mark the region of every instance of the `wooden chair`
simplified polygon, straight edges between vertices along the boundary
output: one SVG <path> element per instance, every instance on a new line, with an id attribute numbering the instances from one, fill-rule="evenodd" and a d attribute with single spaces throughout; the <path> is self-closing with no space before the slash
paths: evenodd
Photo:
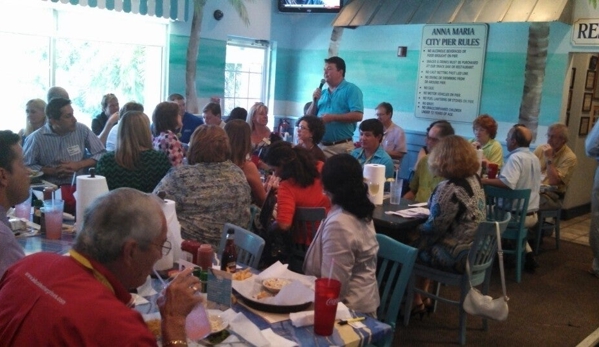
<path id="1" fill-rule="evenodd" d="M 527 213 L 531 189 L 514 190 L 485 185 L 484 188 L 486 196 L 487 220 L 503 220 L 505 215 L 511 213 L 511 219 L 505 232 L 502 238 L 515 241 L 515 249 L 508 250 L 504 249 L 504 254 L 514 254 L 516 257 L 516 282 L 520 284 L 522 271 L 524 266 L 525 244 L 527 241 L 528 230 L 524 225 Z"/>
<path id="2" fill-rule="evenodd" d="M 320 223 L 326 216 L 325 208 L 321 207 L 299 207 L 295 209 L 294 215 L 294 219 L 291 230 L 292 233 L 289 260 L 289 270 L 299 273 L 303 273 L 303 264 L 306 252 L 317 230 Z"/>
<path id="3" fill-rule="evenodd" d="M 470 289 L 470 283 L 474 286 L 483 284 L 481 292 L 486 295 L 488 292 L 492 268 L 492 263 L 495 257 L 497 248 L 497 235 L 495 222 L 487 221 L 480 223 L 468 255 L 468 261 L 472 272 L 470 280 L 466 273 L 458 273 L 445 271 L 419 264 L 415 264 L 408 288 L 408 292 L 404 309 L 404 325 L 407 325 L 409 322 L 414 294 L 416 292 L 423 296 L 428 297 L 435 301 L 434 306 L 436 308 L 437 301 L 450 304 L 458 307 L 459 311 L 459 344 L 464 345 L 466 341 L 466 313 L 463 308 L 463 302 L 466 295 Z M 460 287 L 460 296 L 459 300 L 454 300 L 446 298 L 440 296 L 440 291 L 441 285 L 455 286 Z M 438 283 L 434 294 L 416 287 L 416 277 L 431 279 L 430 280 Z M 504 215 L 504 220 L 498 221 L 499 225 L 500 233 L 503 233 L 506 229 L 510 220 L 510 214 L 509 212 Z M 483 329 L 488 330 L 487 320 L 483 318 Z"/>
<path id="4" fill-rule="evenodd" d="M 417 249 L 413 248 L 382 234 L 377 234 L 376 237 L 379 244 L 379 250 L 377 256 L 377 280 L 380 298 L 380 303 L 377 313 L 377 318 L 381 321 L 391 325 L 393 332 L 388 340 L 383 343 L 385 347 L 391 346 L 394 334 L 402 300 L 405 290 L 408 285 L 417 254 Z"/>
<path id="5" fill-rule="evenodd" d="M 230 229 L 235 229 L 235 244 L 237 251 L 237 264 L 246 265 L 256 269 L 258 268 L 260 259 L 264 248 L 265 242 L 263 238 L 247 230 L 232 224 L 227 223 L 223 226 L 223 230 L 218 252 L 219 256 L 222 255 L 226 242 L 227 231 Z"/>

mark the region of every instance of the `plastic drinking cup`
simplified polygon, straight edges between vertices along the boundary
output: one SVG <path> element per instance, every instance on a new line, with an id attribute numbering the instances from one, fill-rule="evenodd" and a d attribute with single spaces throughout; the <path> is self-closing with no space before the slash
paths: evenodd
<path id="1" fill-rule="evenodd" d="M 61 185 L 60 187 L 62 200 L 63 199 L 65 201 L 64 212 L 66 212 L 75 215 L 76 210 L 75 212 L 76 201 L 74 195 L 74 191 L 75 193 L 76 186 L 70 185 Z"/>
<path id="2" fill-rule="evenodd" d="M 208 315 L 205 308 L 203 303 L 198 303 L 192 311 L 187 315 L 186 319 L 185 328 L 188 339 L 195 340 L 203 339 L 211 333 L 211 326 Z"/>
<path id="3" fill-rule="evenodd" d="M 315 281 L 314 321 L 314 333 L 323 336 L 329 336 L 333 333 L 334 325 L 341 286 L 341 284 L 338 280 L 326 278 L 320 278 Z"/>
<path id="4" fill-rule="evenodd" d="M 402 191 L 403 185 L 403 179 L 401 179 L 394 181 L 390 182 L 390 203 L 395 205 L 399 205 L 401 200 Z"/>
<path id="5" fill-rule="evenodd" d="M 32 193 L 30 189 L 28 198 L 24 201 L 19 204 L 15 205 L 15 216 L 19 218 L 23 218 L 27 220 L 31 220 L 31 199 Z"/>
<path id="6" fill-rule="evenodd" d="M 63 212 L 64 206 L 64 200 L 44 200 L 44 215 L 46 231 L 46 239 L 61 239 L 62 231 Z"/>
<path id="7" fill-rule="evenodd" d="M 492 179 L 496 178 L 498 171 L 498 164 L 492 163 L 488 163 L 487 168 L 487 172 L 488 178 Z"/>

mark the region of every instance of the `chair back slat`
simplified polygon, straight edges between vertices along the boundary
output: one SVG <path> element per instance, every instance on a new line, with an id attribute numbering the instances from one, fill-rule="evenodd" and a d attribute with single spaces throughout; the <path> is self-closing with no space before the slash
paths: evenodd
<path id="1" fill-rule="evenodd" d="M 528 208 L 531 190 L 527 189 L 514 190 L 485 185 L 484 189 L 486 197 L 487 220 L 504 220 L 507 213 L 511 213 L 511 219 L 506 230 L 513 232 L 517 232 L 524 228 L 524 224 Z"/>
<path id="2" fill-rule="evenodd" d="M 322 207 L 296 207 L 294 214 L 294 218 L 291 230 L 292 233 L 289 260 L 289 269 L 297 273 L 301 273 L 306 252 L 320 224 L 326 217 L 326 210 Z"/>
<path id="3" fill-rule="evenodd" d="M 483 221 L 478 226 L 475 238 L 472 244 L 469 254 L 469 260 L 472 273 L 472 284 L 475 285 L 482 283 L 485 273 L 494 260 L 497 249 L 497 235 L 495 221 Z M 498 221 L 500 234 L 505 231 L 511 219 L 511 214 L 508 212 L 502 221 Z"/>
<path id="4" fill-rule="evenodd" d="M 379 244 L 379 250 L 377 256 L 377 280 L 381 302 L 377 312 L 377 318 L 382 321 L 392 326 L 394 331 L 404 293 L 413 269 L 417 254 L 417 249 L 394 240 L 385 235 L 377 234 L 376 237 Z"/>

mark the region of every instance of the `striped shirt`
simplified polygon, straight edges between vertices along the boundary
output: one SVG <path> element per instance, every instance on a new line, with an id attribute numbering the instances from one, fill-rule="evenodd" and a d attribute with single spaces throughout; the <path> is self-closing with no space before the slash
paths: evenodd
<path id="1" fill-rule="evenodd" d="M 104 146 L 95 134 L 86 126 L 80 123 L 76 123 L 76 131 L 60 136 L 52 131 L 48 122 L 42 127 L 27 137 L 24 146 L 24 155 L 25 163 L 31 170 L 40 170 L 45 166 L 54 166 L 59 164 L 63 161 L 70 162 L 77 162 L 90 157 L 98 161 L 105 152 Z M 73 177 L 63 178 L 45 175 L 44 179 L 50 182 L 58 185 L 71 183 Z M 81 169 L 77 174 L 83 174 L 85 169 Z"/>

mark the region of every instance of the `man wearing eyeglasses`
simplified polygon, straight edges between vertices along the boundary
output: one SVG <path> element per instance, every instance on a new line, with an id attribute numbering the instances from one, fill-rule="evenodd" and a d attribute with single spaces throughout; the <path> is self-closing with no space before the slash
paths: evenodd
<path id="1" fill-rule="evenodd" d="M 171 250 L 168 243 L 166 222 L 158 197 L 129 188 L 119 188 L 99 197 L 86 211 L 82 229 L 68 257 L 52 253 L 36 253 L 25 258 L 7 270 L 0 284 L 0 340 L 4 346 L 24 346 L 53 345 L 60 346 L 156 346 L 156 340 L 137 311 L 132 308 L 133 300 L 129 290 L 143 284 L 157 261 Z M 190 274 L 191 269 L 187 269 L 178 275 L 166 289 L 165 300 L 158 303 L 161 315 L 162 346 L 186 343 L 185 324 L 186 316 L 202 298 L 195 294 L 200 286 L 199 280 Z"/>
<path id="2" fill-rule="evenodd" d="M 548 191 L 540 194 L 540 200 L 539 209 L 556 209 L 561 207 L 561 199 L 563 199 L 568 185 L 572 176 L 574 169 L 577 164 L 577 158 L 573 151 L 567 146 L 568 138 L 568 129 L 564 124 L 556 123 L 549 126 L 547 133 L 547 144 L 541 145 L 536 148 L 534 152 L 535 156 L 539 159 L 541 166 L 541 185 L 556 186 L 555 191 Z"/>
<path id="3" fill-rule="evenodd" d="M 438 183 L 445 179 L 443 177 L 435 176 L 431 171 L 428 164 L 428 154 L 419 160 L 409 185 L 410 191 L 404 195 L 404 199 L 413 200 L 417 202 L 427 202 Z M 442 138 L 456 133 L 450 123 L 446 121 L 437 121 L 429 130 L 426 137 L 426 146 L 428 150 L 429 154 L 440 140 Z"/>

